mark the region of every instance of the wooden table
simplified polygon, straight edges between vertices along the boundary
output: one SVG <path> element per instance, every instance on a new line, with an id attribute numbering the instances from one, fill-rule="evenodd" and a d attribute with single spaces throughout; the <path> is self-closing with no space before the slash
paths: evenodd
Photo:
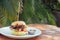
<path id="1" fill-rule="evenodd" d="M 36 37 L 28 39 L 23 39 L 26 40 L 60 40 L 60 28 L 58 28 L 55 26 L 44 24 L 30 24 L 27 26 L 31 26 L 41 29 L 42 33 L 42 34 Z M 21 39 L 12 39 L 4 36 L 0 34 L 0 40 L 23 40 Z"/>

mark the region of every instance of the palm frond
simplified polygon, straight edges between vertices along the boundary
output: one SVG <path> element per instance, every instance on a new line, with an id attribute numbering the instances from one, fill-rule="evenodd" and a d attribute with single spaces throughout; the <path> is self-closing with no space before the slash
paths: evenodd
<path id="1" fill-rule="evenodd" d="M 7 26 L 8 25 L 12 22 L 17 20 L 18 6 L 19 8 L 18 2 L 19 4 L 19 0 L 0 0 L 0 11 L 1 9 L 0 15 L 1 13 L 0 18 L 0 24 L 4 25 L 2 26 Z"/>

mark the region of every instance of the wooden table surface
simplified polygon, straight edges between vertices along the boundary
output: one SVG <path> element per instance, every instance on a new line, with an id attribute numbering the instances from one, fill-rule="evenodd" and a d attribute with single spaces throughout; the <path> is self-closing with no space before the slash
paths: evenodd
<path id="1" fill-rule="evenodd" d="M 42 24 L 31 24 L 27 25 L 30 26 L 38 28 L 42 31 L 42 34 L 36 37 L 28 39 L 23 39 L 26 40 L 60 40 L 60 28 L 57 27 L 52 25 Z M 21 39 L 12 39 L 4 36 L 0 34 L 0 40 L 23 40 Z"/>

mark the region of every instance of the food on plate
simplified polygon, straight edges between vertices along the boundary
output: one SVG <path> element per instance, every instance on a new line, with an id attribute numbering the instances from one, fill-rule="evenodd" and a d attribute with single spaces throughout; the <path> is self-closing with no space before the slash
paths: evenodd
<path id="1" fill-rule="evenodd" d="M 12 34 L 15 35 L 20 35 L 18 36 L 26 35 L 28 33 L 27 28 L 27 26 L 24 21 L 16 21 L 12 23 L 10 27 L 11 31 Z"/>

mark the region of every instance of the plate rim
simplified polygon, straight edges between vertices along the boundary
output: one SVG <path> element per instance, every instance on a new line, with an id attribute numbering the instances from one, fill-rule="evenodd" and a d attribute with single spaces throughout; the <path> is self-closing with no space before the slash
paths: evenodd
<path id="1" fill-rule="evenodd" d="M 39 30 L 40 33 L 33 35 L 24 36 L 20 36 L 10 35 L 4 33 L 0 33 L 1 34 L 5 36 L 9 37 L 13 36 L 11 37 L 17 37 L 15 38 L 21 37 L 19 39 L 23 38 L 26 37 L 24 38 L 28 37 L 29 38 L 38 36 L 42 34 L 41 30 L 37 28 L 29 26 L 29 28 L 34 28 L 38 30 Z M 9 26 L 1 28 L 0 29 L 1 30 L 4 28 L 9 28 Z"/>

